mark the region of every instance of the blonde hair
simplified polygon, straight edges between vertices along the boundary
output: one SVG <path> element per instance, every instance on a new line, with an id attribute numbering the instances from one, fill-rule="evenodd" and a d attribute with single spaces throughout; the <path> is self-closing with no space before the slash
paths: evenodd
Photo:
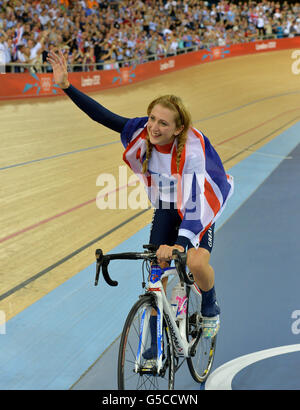
<path id="1" fill-rule="evenodd" d="M 175 137 L 177 140 L 177 148 L 176 159 L 177 171 L 179 170 L 179 166 L 182 152 L 187 139 L 188 128 L 189 129 L 191 125 L 191 116 L 189 112 L 184 105 L 182 101 L 179 97 L 172 95 L 165 95 L 157 98 L 150 103 L 147 110 L 148 117 L 154 107 L 154 106 L 158 104 L 164 107 L 169 109 L 175 113 L 175 118 L 176 130 L 183 126 L 183 130 Z M 146 173 L 151 155 L 153 147 L 152 143 L 150 141 L 149 136 L 147 133 L 146 142 L 147 146 L 146 151 L 146 157 L 143 163 L 142 173 Z"/>

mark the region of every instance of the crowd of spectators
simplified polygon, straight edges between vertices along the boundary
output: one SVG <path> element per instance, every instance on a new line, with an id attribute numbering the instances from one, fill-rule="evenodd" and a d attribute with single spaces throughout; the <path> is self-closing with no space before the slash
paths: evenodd
<path id="1" fill-rule="evenodd" d="M 63 49 L 72 70 L 108 69 L 128 65 L 133 59 L 139 63 L 192 50 L 216 46 L 222 46 L 265 38 L 300 35 L 300 3 L 288 1 L 234 1 L 164 0 L 113 0 L 109 1 L 97 0 L 0 0 L 0 59 L 6 63 L 6 71 L 11 71 L 11 64 L 31 64 L 36 72 L 52 70 L 46 61 L 47 51 L 58 48 Z M 24 66 L 16 66 L 13 71 L 24 72 Z"/>

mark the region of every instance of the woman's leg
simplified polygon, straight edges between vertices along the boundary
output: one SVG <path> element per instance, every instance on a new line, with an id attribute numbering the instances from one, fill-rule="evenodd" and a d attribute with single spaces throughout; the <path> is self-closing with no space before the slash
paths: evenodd
<path id="1" fill-rule="evenodd" d="M 205 291 L 209 291 L 214 285 L 214 281 L 215 277 L 214 271 L 212 267 L 209 263 L 210 259 L 210 253 L 207 249 L 203 248 L 190 248 L 187 253 L 187 264 L 190 271 L 193 275 L 194 279 L 201 290 Z"/>
<path id="2" fill-rule="evenodd" d="M 203 237 L 203 239 L 200 243 L 200 247 L 198 248 L 191 247 L 187 252 L 187 265 L 190 271 L 193 275 L 195 281 L 201 290 L 202 296 L 201 312 L 203 317 L 203 329 L 204 337 L 211 337 L 216 335 L 218 331 L 220 322 L 219 316 L 220 310 L 216 300 L 216 295 L 214 286 L 215 280 L 215 275 L 214 270 L 210 264 L 210 254 L 213 245 L 214 227 L 211 227 Z"/>
<path id="3" fill-rule="evenodd" d="M 178 228 L 181 222 L 181 220 L 176 209 L 165 209 L 162 207 L 155 210 L 152 221 L 149 243 L 155 245 L 166 245 L 173 246 L 178 235 Z M 163 269 L 169 266 L 169 262 L 161 262 L 159 266 Z M 162 281 L 165 292 L 168 281 L 168 278 L 164 278 Z"/>

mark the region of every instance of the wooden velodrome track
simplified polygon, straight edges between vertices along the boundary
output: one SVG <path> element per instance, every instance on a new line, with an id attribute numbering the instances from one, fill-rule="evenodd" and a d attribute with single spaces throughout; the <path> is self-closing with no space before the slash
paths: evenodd
<path id="1" fill-rule="evenodd" d="M 0 179 L 1 185 L 0 310 L 4 311 L 8 320 L 93 262 L 95 248 L 100 247 L 107 252 L 132 235 L 151 221 L 153 210 L 99 210 L 94 199 L 102 188 L 96 185 L 97 177 L 102 173 L 114 174 L 118 183 L 118 167 L 122 164 L 122 148 L 118 134 L 94 122 L 78 109 L 67 97 L 4 102 L 0 103 L 1 121 Z M 232 58 L 204 64 L 139 83 L 93 94 L 94 98 L 113 111 L 127 117 L 144 116 L 148 102 L 158 95 L 169 93 L 180 95 L 191 111 L 194 125 L 208 136 L 218 151 L 227 170 L 300 119 L 300 94 L 299 78 L 291 72 L 291 50 Z"/>

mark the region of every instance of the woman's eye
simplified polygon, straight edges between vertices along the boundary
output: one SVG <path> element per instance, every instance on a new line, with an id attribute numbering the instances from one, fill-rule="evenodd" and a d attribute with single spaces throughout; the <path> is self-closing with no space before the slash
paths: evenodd
<path id="1" fill-rule="evenodd" d="M 169 126 L 167 125 L 169 124 L 164 121 L 159 120 L 158 123 L 162 126 Z M 151 122 L 155 122 L 155 117 L 150 115 L 149 118 L 149 119 Z"/>

